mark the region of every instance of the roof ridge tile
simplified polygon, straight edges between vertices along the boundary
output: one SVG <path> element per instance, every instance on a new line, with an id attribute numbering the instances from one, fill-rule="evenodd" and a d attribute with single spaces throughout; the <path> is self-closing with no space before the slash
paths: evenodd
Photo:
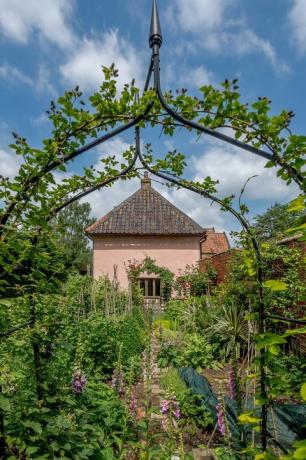
<path id="1" fill-rule="evenodd" d="M 168 235 L 181 234 L 192 234 L 201 235 L 205 230 L 190 217 L 178 208 L 153 188 L 144 188 L 142 187 L 96 222 L 84 231 L 89 235 L 118 234 Z"/>

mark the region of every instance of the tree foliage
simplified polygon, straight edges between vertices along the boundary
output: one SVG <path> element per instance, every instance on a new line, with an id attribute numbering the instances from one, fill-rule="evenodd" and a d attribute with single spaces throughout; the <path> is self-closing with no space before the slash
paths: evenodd
<path id="1" fill-rule="evenodd" d="M 298 226 L 299 221 L 301 221 L 301 225 L 305 218 L 305 214 L 303 211 L 289 212 L 288 209 L 288 205 L 282 205 L 276 202 L 274 205 L 267 209 L 267 211 L 255 217 L 253 227 L 255 231 L 256 238 L 260 241 L 266 241 L 275 238 L 279 238 L 287 236 L 286 231 L 291 228 Z"/>
<path id="2" fill-rule="evenodd" d="M 75 269 L 82 272 L 88 272 L 91 262 L 91 252 L 88 239 L 83 231 L 96 220 L 90 216 L 91 208 L 89 203 L 82 203 L 74 202 L 59 212 L 55 218 L 51 221 L 62 256 L 66 269 Z"/>

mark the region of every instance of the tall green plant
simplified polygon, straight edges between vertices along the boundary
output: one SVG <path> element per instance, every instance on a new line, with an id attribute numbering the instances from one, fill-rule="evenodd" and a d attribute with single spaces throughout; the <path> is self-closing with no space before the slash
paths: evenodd
<path id="1" fill-rule="evenodd" d="M 247 349 L 248 327 L 248 323 L 246 319 L 246 310 L 242 307 L 238 307 L 234 305 L 221 306 L 222 307 L 212 319 L 212 324 L 207 330 L 208 335 L 212 337 L 217 336 L 225 351 L 225 357 L 231 357 L 238 359 L 246 353 Z"/>

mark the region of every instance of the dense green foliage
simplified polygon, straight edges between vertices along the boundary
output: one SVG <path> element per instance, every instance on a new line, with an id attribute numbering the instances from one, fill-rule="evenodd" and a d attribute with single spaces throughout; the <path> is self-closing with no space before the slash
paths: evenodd
<path id="1" fill-rule="evenodd" d="M 0 345 L 1 361 L 1 389 L 0 403 L 5 415 L 4 421 L 7 447 L 13 458 L 66 458 L 83 459 L 112 458 L 122 452 L 124 442 L 134 438 L 128 430 L 129 422 L 128 411 L 108 384 L 117 365 L 120 349 L 122 366 L 128 371 L 134 360 L 139 358 L 144 347 L 146 336 L 145 319 L 137 306 L 129 309 L 127 296 L 111 287 L 111 283 L 105 278 L 97 282 L 77 275 L 72 275 L 60 294 L 35 296 L 36 316 L 35 324 L 29 324 L 28 329 L 22 329 L 9 337 Z M 11 327 L 28 318 L 30 305 L 25 296 L 3 304 L 2 308 L 10 318 L 8 323 Z M 77 394 L 72 384 L 74 372 L 78 368 L 87 381 L 85 390 Z M 109 303 L 108 296 L 113 291 L 113 298 L 122 301 L 115 304 L 115 311 Z M 39 345 L 38 364 L 33 359 L 34 344 Z"/>
<path id="2" fill-rule="evenodd" d="M 200 271 L 198 266 L 187 266 L 184 270 L 176 279 L 175 287 L 178 295 L 184 297 L 200 297 L 204 295 L 209 294 L 211 285 L 212 285 L 216 277 L 216 272 L 212 266 L 207 262 L 205 271 Z"/>
<path id="3" fill-rule="evenodd" d="M 281 239 L 287 236 L 286 231 L 293 227 L 297 227 L 299 223 L 302 224 L 305 218 L 305 214 L 303 211 L 291 212 L 288 211 L 288 205 L 282 205 L 276 202 L 274 205 L 267 209 L 267 211 L 259 215 L 254 218 L 253 228 L 254 228 L 256 237 L 259 241 L 264 242 L 273 239 L 277 238 Z"/>
<path id="4" fill-rule="evenodd" d="M 91 264 L 91 251 L 88 238 L 84 235 L 84 230 L 92 224 L 96 220 L 90 216 L 91 208 L 89 203 L 81 203 L 75 202 L 70 205 L 58 213 L 51 223 L 61 252 L 62 252 L 62 260 L 64 261 L 66 269 L 74 269 L 82 272 L 89 273 Z"/>

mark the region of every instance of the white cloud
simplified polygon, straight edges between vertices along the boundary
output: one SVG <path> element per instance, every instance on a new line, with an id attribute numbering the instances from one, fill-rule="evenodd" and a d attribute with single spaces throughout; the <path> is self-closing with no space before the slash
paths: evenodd
<path id="1" fill-rule="evenodd" d="M 5 177 L 13 178 L 17 173 L 22 162 L 21 157 L 17 156 L 12 150 L 8 152 L 2 149 L 0 149 L 0 174 Z"/>
<path id="2" fill-rule="evenodd" d="M 293 38 L 298 48 L 301 53 L 306 53 L 306 0 L 293 0 L 293 6 L 290 12 L 289 17 L 289 21 L 291 26 Z"/>
<path id="3" fill-rule="evenodd" d="M 174 25 L 178 22 L 180 27 L 187 32 L 193 34 L 197 39 L 197 44 L 211 51 L 229 54 L 242 54 L 261 53 L 269 62 L 275 70 L 277 74 L 285 74 L 289 72 L 289 67 L 284 61 L 279 58 L 275 49 L 269 41 L 259 36 L 249 28 L 245 20 L 240 13 L 236 14 L 232 7 L 238 4 L 239 0 L 175 0 L 169 10 L 167 17 L 170 18 L 170 22 Z M 305 0 L 296 0 L 301 2 Z"/>
<path id="4" fill-rule="evenodd" d="M 118 206 L 122 201 L 126 199 L 139 188 L 139 179 L 132 179 L 130 180 L 117 180 L 111 188 L 109 187 L 103 189 L 99 191 L 93 192 L 92 194 L 88 195 L 81 200 L 81 202 L 89 202 L 91 206 L 92 210 L 92 215 L 97 218 L 100 218 L 113 209 L 113 207 Z"/>
<path id="5" fill-rule="evenodd" d="M 281 179 L 277 178 L 275 168 L 265 168 L 266 160 L 246 152 L 233 148 L 229 146 L 221 147 L 215 145 L 208 148 L 208 150 L 199 157 L 193 156 L 192 163 L 194 174 L 197 179 L 202 179 L 207 176 L 220 181 L 219 185 L 217 186 L 219 194 L 223 196 L 234 194 L 238 196 L 247 179 L 254 175 L 259 175 L 250 181 L 246 189 L 244 196 L 245 199 L 254 200 L 263 199 L 261 200 L 281 201 L 292 198 L 297 195 L 297 188 L 293 185 L 288 187 Z"/>
<path id="6" fill-rule="evenodd" d="M 55 97 L 57 93 L 55 89 L 50 80 L 50 73 L 47 68 L 42 65 L 40 65 L 36 76 L 32 78 L 16 67 L 12 66 L 7 63 L 2 64 L 4 65 L 0 65 L 0 79 L 5 80 L 8 84 L 12 85 L 17 84 L 23 84 L 32 87 L 37 93 L 41 93 L 48 94 Z"/>
<path id="7" fill-rule="evenodd" d="M 126 40 L 119 35 L 118 31 L 110 30 L 99 36 L 88 36 L 78 37 L 71 25 L 75 0 L 0 0 L 0 35 L 24 45 L 34 39 L 49 43 L 61 48 L 64 53 L 65 63 L 60 66 L 60 72 L 66 84 L 80 85 L 84 90 L 96 89 L 103 80 L 102 65 L 110 66 L 114 62 L 120 73 L 118 80 L 120 90 L 135 77 L 140 86 L 143 80 L 143 65 L 140 53 Z M 24 83 L 34 87 L 39 92 L 46 91 L 54 97 L 57 92 L 50 81 L 49 72 L 44 66 L 40 66 L 37 77 L 35 81 L 25 75 L 19 70 L 6 64 L 0 68 L 0 77 Z"/>
<path id="8" fill-rule="evenodd" d="M 17 68 L 10 65 L 6 63 L 0 66 L 0 79 L 2 79 L 10 83 L 10 84 L 21 83 L 29 86 L 33 86 L 33 80 Z"/>
<path id="9" fill-rule="evenodd" d="M 39 126 L 43 125 L 47 123 L 49 123 L 49 119 L 46 113 L 44 112 L 39 115 L 31 119 L 31 123 L 35 126 Z"/>
<path id="10" fill-rule="evenodd" d="M 57 91 L 51 82 L 51 79 L 50 72 L 45 66 L 41 65 L 39 67 L 37 76 L 35 82 L 35 90 L 39 93 L 49 94 L 50 95 L 54 97 L 57 95 Z"/>
<path id="11" fill-rule="evenodd" d="M 223 18 L 227 8 L 234 3 L 232 0 L 213 0 L 215 1 L 207 0 L 175 0 L 178 12 L 178 20 L 180 25 L 184 30 L 203 34 L 203 39 L 206 40 L 205 33 L 207 31 L 214 31 L 223 24 Z"/>
<path id="12" fill-rule="evenodd" d="M 160 186 L 156 186 L 153 184 L 163 196 L 193 219 L 203 227 L 206 228 L 215 227 L 216 231 L 224 231 L 225 229 L 230 230 L 232 219 L 228 218 L 228 215 L 221 211 L 219 206 L 213 203 L 209 200 L 198 195 L 193 192 L 183 189 L 167 188 Z"/>
<path id="13" fill-rule="evenodd" d="M 274 69 L 278 74 L 288 74 L 290 71 L 290 67 L 286 62 L 279 58 L 274 48 L 269 41 L 262 38 L 257 35 L 251 30 L 246 28 L 247 29 L 241 29 L 238 34 L 232 33 L 227 34 L 223 34 L 222 39 L 225 46 L 231 44 L 232 49 L 234 49 L 237 54 L 246 54 L 254 52 L 259 52 L 263 54 L 270 63 Z"/>
<path id="14" fill-rule="evenodd" d="M 130 144 L 126 142 L 120 137 L 116 137 L 100 145 L 97 149 L 99 156 L 99 160 L 95 166 L 98 170 L 101 165 L 101 164 L 100 160 L 105 158 L 109 156 L 115 156 L 117 160 L 119 162 L 123 160 L 122 153 L 123 153 L 130 148 Z"/>
<path id="15" fill-rule="evenodd" d="M 68 24 L 68 19 L 72 12 L 72 0 L 0 0 L 0 30 L 5 37 L 23 44 L 27 44 L 34 33 L 37 33 L 45 39 L 61 48 L 70 47 L 74 41 L 74 36 Z"/>
<path id="16" fill-rule="evenodd" d="M 204 85 L 214 84 L 215 78 L 214 73 L 203 66 L 198 66 L 200 67 L 192 68 L 188 69 L 188 71 L 182 73 L 182 77 L 180 81 L 180 86 L 187 86 L 187 88 L 194 87 L 199 88 Z"/>
<path id="17" fill-rule="evenodd" d="M 95 89 L 100 85 L 103 80 L 101 65 L 110 66 L 113 62 L 119 70 L 118 86 L 121 90 L 125 83 L 130 83 L 134 77 L 139 86 L 143 79 L 143 67 L 142 60 L 134 47 L 124 39 L 119 36 L 118 31 L 112 30 L 97 38 L 84 38 L 75 46 L 74 51 L 66 63 L 60 67 L 60 71 L 64 80 L 70 84 L 76 85 L 77 83 L 84 90 L 90 90 Z"/>

